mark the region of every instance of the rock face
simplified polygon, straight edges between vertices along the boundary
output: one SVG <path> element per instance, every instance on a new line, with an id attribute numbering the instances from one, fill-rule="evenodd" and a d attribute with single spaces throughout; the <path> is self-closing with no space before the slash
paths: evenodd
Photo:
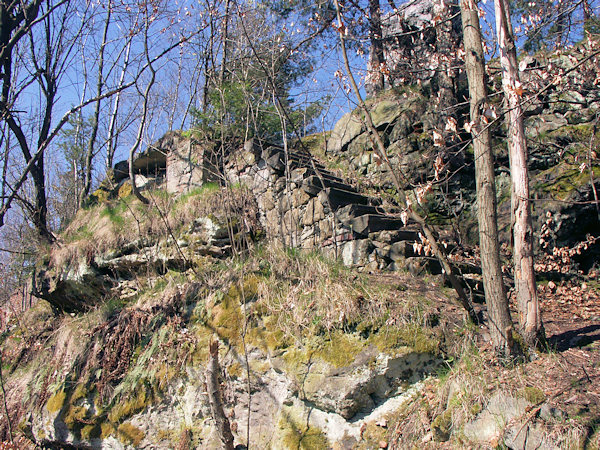
<path id="1" fill-rule="evenodd" d="M 168 264 L 160 256 L 166 245 L 149 241 L 131 243 L 119 251 L 97 254 L 92 263 L 98 275 L 103 271 L 111 271 L 113 287 L 103 295 L 111 301 L 98 304 L 96 310 L 75 305 L 73 317 L 65 317 L 57 332 L 50 335 L 50 355 L 43 349 L 48 364 L 54 364 L 50 384 L 33 397 L 40 407 L 30 408 L 19 425 L 40 447 L 132 449 L 175 448 L 183 442 L 182 429 L 190 436 L 189 448 L 219 448 L 205 386 L 207 346 L 211 340 L 218 339 L 222 348 L 220 359 L 227 412 L 238 444 L 274 449 L 295 448 L 300 441 L 303 448 L 355 448 L 363 438 L 363 429 L 383 420 L 420 389 L 422 379 L 437 371 L 444 361 L 440 346 L 447 326 L 423 324 L 420 318 L 405 317 L 409 324 L 388 325 L 385 320 L 359 320 L 361 331 L 346 331 L 336 322 L 329 331 L 318 327 L 296 343 L 278 327 L 285 312 L 268 305 L 270 295 L 260 297 L 271 281 L 260 269 L 224 283 L 229 269 L 216 259 L 211 270 L 202 273 L 203 258 L 190 267 L 170 265 L 177 281 L 160 284 L 160 276 L 145 294 L 137 286 L 153 264 Z M 228 238 L 227 229 L 211 218 L 198 218 L 188 228 L 206 246 Z M 47 374 L 37 361 L 26 368 L 24 383 L 34 389 Z M 409 305 L 415 304 L 414 316 L 421 316 L 429 300 L 420 303 L 428 288 L 424 287 L 414 297 L 402 296 Z M 286 275 L 295 278 L 302 274 L 291 268 Z M 180 242 L 182 251 L 194 245 Z M 444 296 L 436 289 L 431 298 Z M 43 320 L 56 320 L 44 313 Z M 130 253 L 133 248 L 144 250 Z"/>
<path id="2" fill-rule="evenodd" d="M 525 58 L 520 65 L 522 81 L 526 92 L 534 94 L 526 112 L 525 124 L 528 141 L 530 179 L 536 239 L 539 251 L 551 252 L 555 246 L 572 248 L 586 241 L 585 250 L 579 249 L 572 258 L 581 269 L 588 270 L 600 256 L 600 245 L 597 239 L 600 226 L 595 197 L 600 188 L 600 170 L 596 159 L 599 137 L 594 131 L 594 121 L 600 110 L 600 90 L 590 81 L 598 76 L 598 61 L 596 56 L 574 71 L 576 61 L 583 60 L 582 49 L 575 49 L 571 55 Z M 425 211 L 436 224 L 453 232 L 456 240 L 473 244 L 478 241 L 472 151 L 458 142 L 465 143 L 469 136 L 461 134 L 461 123 L 468 111 L 459 109 L 454 111 L 458 123 L 457 134 L 450 133 L 439 121 L 434 102 L 430 101 L 431 89 L 412 86 L 384 92 L 368 102 L 387 148 L 387 156 L 403 187 L 410 193 L 415 193 L 430 181 L 436 186 L 426 197 Z M 335 162 L 361 174 L 370 184 L 384 189 L 393 186 L 390 168 L 377 157 L 372 140 L 361 119 L 362 112 L 358 110 L 340 119 L 327 144 L 327 152 Z M 501 241 L 510 244 L 510 185 L 505 127 L 501 126 L 495 130 L 494 149 L 497 163 L 496 180 Z M 561 86 L 547 88 L 548 67 L 552 68 L 550 76 L 567 73 Z M 437 175 L 444 178 L 444 188 L 436 181 L 436 160 L 443 163 L 443 169 Z M 443 137 L 435 143 L 435 133 Z"/>
<path id="3" fill-rule="evenodd" d="M 219 444 L 211 417 L 204 380 L 208 343 L 214 339 L 221 343 L 225 402 L 237 442 L 259 448 L 355 448 L 365 429 L 399 407 L 442 362 L 440 350 L 448 324 L 441 325 L 422 312 L 430 298 L 401 319 L 390 313 L 371 321 L 369 308 L 360 311 L 363 294 L 328 300 L 333 311 L 328 317 L 314 316 L 291 340 L 282 328 L 285 314 L 302 320 L 299 303 L 320 288 L 295 274 L 284 273 L 288 290 L 300 293 L 290 302 L 284 289 L 265 292 L 273 269 L 269 257 L 257 256 L 254 267 L 228 280 L 241 259 L 222 259 L 238 249 L 252 247 L 243 236 L 263 236 L 298 249 L 319 249 L 360 270 L 380 269 L 421 271 L 429 262 L 418 250 L 423 243 L 418 228 L 404 221 L 393 200 L 366 194 L 304 151 L 253 140 L 218 159 L 204 146 L 178 133 L 166 135 L 133 161 L 141 185 L 165 187 L 174 213 L 190 215 L 184 226 L 162 234 L 149 232 L 139 239 L 122 230 L 123 238 L 114 248 L 81 252 L 63 264 L 41 263 L 36 270 L 33 289 L 55 309 L 74 314 L 64 318 L 59 339 L 50 335 L 48 371 L 38 371 L 38 359 L 30 358 L 24 376 L 10 385 L 35 391 L 37 406 L 27 413 L 19 426 L 42 446 L 86 448 L 217 448 Z M 584 143 L 598 144 L 591 119 L 599 112 L 599 91 L 587 86 L 539 95 L 528 111 L 527 130 L 530 136 L 530 163 L 540 246 L 569 245 L 600 229 L 592 200 L 598 187 L 597 165 Z M 434 142 L 433 132 L 439 124 L 425 88 L 406 87 L 373 101 L 374 122 L 384 137 L 393 169 L 400 172 L 409 197 L 421 200 L 430 221 L 436 221 L 443 230 L 456 229 L 465 242 L 475 212 L 471 154 Z M 511 448 L 553 448 L 540 426 L 522 419 L 531 405 L 521 398 L 498 394 L 463 431 L 465 436 L 484 445 L 503 433 L 504 444 Z M 374 191 L 384 192 L 390 185 L 390 171 L 375 155 L 359 111 L 344 115 L 330 137 L 325 155 L 362 174 Z M 227 185 L 243 186 L 243 199 L 222 213 L 233 191 L 223 188 L 224 195 L 200 209 L 197 203 L 185 204 L 186 211 L 177 211 L 177 202 L 202 190 L 217 170 Z M 501 224 L 508 228 L 507 159 L 501 130 L 497 133 L 498 191 Z M 431 191 L 419 197 L 420 183 L 435 179 L 435 161 L 441 161 L 448 176 Z M 598 245 L 592 243 L 578 254 L 581 266 L 597 264 Z M 131 182 L 122 163 L 115 168 L 115 197 Z M 433 440 L 446 440 L 449 427 L 431 423 Z M 338 304 L 351 304 L 364 318 L 350 320 Z M 537 84 L 536 63 L 527 62 L 526 83 Z M 416 300 L 398 295 L 393 301 L 409 309 Z M 432 20 L 427 9 L 414 10 L 415 20 Z M 570 62 L 558 59 L 552 63 L 568 69 Z M 588 166 L 581 169 L 582 155 L 588 155 Z M 159 217 L 168 224 L 175 217 Z M 446 295 L 436 286 L 436 296 Z"/>
<path id="4" fill-rule="evenodd" d="M 64 267 L 44 267 L 34 273 L 33 282 L 33 291 L 36 296 L 45 299 L 57 309 L 67 312 L 75 312 L 89 309 L 97 305 L 105 296 L 111 285 L 110 279 L 104 276 L 99 270 L 84 259 L 80 259 Z"/>
<path id="5" fill-rule="evenodd" d="M 301 248 L 320 248 L 332 254 L 340 256 L 346 265 L 363 266 L 372 263 L 372 267 L 383 267 L 392 263 L 388 253 L 381 251 L 375 254 L 375 249 L 402 241 L 414 242 L 419 236 L 414 227 L 406 227 L 399 218 L 386 214 L 378 199 L 366 197 L 358 193 L 355 188 L 333 174 L 309 155 L 293 150 L 286 151 L 280 147 L 255 141 L 246 143 L 246 148 L 256 156 L 245 165 L 231 162 L 224 165 L 227 178 L 233 183 L 237 182 L 249 186 L 259 205 L 261 223 L 270 238 L 280 240 L 286 245 Z M 384 230 L 401 231 L 395 234 L 389 234 L 387 240 L 374 242 L 375 234 Z"/>
<path id="6" fill-rule="evenodd" d="M 377 78 L 376 74 L 384 74 L 384 89 L 420 82 L 428 84 L 436 93 L 440 88 L 445 89 L 443 78 L 455 70 L 460 61 L 457 54 L 462 38 L 460 15 L 456 4 L 450 1 L 435 2 L 427 0 L 399 5 L 398 9 L 383 16 L 381 22 L 382 45 L 385 63 L 385 68 L 376 67 L 374 63 L 374 54 L 371 50 L 368 67 L 370 72 L 366 84 L 367 95 L 373 95 L 382 88 L 373 83 Z M 439 23 L 439 17 L 451 17 L 451 21 Z M 450 74 L 450 78 L 457 78 L 457 74 Z"/>

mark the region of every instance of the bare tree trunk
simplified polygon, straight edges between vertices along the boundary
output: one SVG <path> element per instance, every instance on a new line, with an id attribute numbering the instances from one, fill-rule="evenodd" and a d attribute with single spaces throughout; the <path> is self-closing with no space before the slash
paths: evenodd
<path id="1" fill-rule="evenodd" d="M 132 193 L 144 204 L 149 204 L 149 200 L 141 194 L 136 184 L 134 166 L 133 168 L 134 157 L 136 152 L 140 146 L 143 138 L 143 134 L 146 124 L 148 113 L 149 95 L 156 78 L 156 72 L 152 64 L 149 53 L 148 42 L 148 34 L 149 20 L 147 10 L 146 13 L 146 21 L 144 33 L 144 50 L 150 74 L 150 78 L 143 94 L 143 102 L 142 115 L 138 129 L 137 135 L 135 141 L 130 150 L 129 158 L 128 159 L 130 180 L 132 184 Z"/>
<path id="2" fill-rule="evenodd" d="M 473 0 L 461 0 L 461 11 L 470 101 L 470 116 L 472 123 L 476 181 L 477 213 L 478 217 L 481 259 L 484 289 L 488 311 L 490 335 L 496 349 L 500 354 L 509 355 L 513 352 L 512 333 L 513 326 L 503 282 L 499 253 L 496 195 L 494 177 L 494 164 L 492 150 L 490 129 L 482 122 L 480 111 L 486 107 L 487 93 L 485 78 L 485 63 L 477 5 Z"/>
<path id="3" fill-rule="evenodd" d="M 120 104 L 121 95 L 121 91 L 118 91 L 115 96 L 112 113 L 110 118 L 108 134 L 108 139 L 106 159 L 106 169 L 108 170 L 112 168 L 114 156 L 117 145 L 118 134 L 116 131 L 117 116 Z M 131 38 L 126 45 L 124 61 L 119 80 L 118 86 L 123 86 L 126 71 L 129 64 L 129 60 L 131 45 Z"/>
<path id="4" fill-rule="evenodd" d="M 368 94 L 373 95 L 384 89 L 385 83 L 384 75 L 383 71 L 385 63 L 385 59 L 382 38 L 381 10 L 379 0 L 369 0 L 369 30 L 371 46 L 370 53 L 370 71 L 369 76 L 373 90 Z"/>
<path id="5" fill-rule="evenodd" d="M 226 75 L 226 68 L 228 56 L 228 28 L 230 12 L 230 0 L 225 0 L 225 13 L 223 21 L 222 42 L 223 49 L 222 52 L 222 62 L 220 70 L 220 87 L 222 90 Z"/>
<path id="6" fill-rule="evenodd" d="M 2 72 L 0 76 L 2 87 L 0 103 L 0 111 L 10 130 L 14 133 L 26 161 L 31 161 L 32 157 L 27 139 L 20 124 L 16 121 L 11 110 L 11 103 L 13 50 L 16 44 L 14 35 L 23 35 L 28 31 L 30 24 L 37 17 L 42 1 L 36 0 L 23 5 L 20 11 L 16 3 L 8 4 L 2 2 L 0 6 L 0 36 Z M 45 185 L 44 160 L 41 156 L 30 168 L 30 173 L 34 184 L 35 196 L 32 212 L 32 220 L 39 235 L 43 240 L 50 242 L 54 241 L 54 237 L 47 227 L 47 203 Z M 52 110 L 56 93 L 56 80 L 52 72 L 51 57 L 47 47 L 43 67 L 35 67 L 40 74 L 36 77 L 41 86 L 45 80 L 44 95 L 45 105 L 42 118 L 38 145 L 45 140 L 48 134 L 52 118 Z M 46 43 L 49 39 L 49 29 L 46 27 Z M 7 201 L 3 206 L 3 210 L 11 203 Z"/>
<path id="7" fill-rule="evenodd" d="M 516 50 L 510 17 L 509 7 L 506 0 L 495 0 L 496 25 L 502 70 L 502 83 L 508 109 L 507 119 L 508 125 L 508 140 L 511 180 L 511 209 L 513 225 L 514 255 L 514 279 L 517 302 L 519 309 L 519 322 L 525 343 L 533 348 L 544 341 L 544 332 L 540 313 L 535 280 L 533 246 L 533 234 L 527 162 L 527 151 L 520 97 L 520 86 Z"/>
<path id="8" fill-rule="evenodd" d="M 104 84 L 104 55 L 107 42 L 107 36 L 110 23 L 112 6 L 110 0 L 106 7 L 107 11 L 98 61 L 98 75 L 96 95 L 98 99 L 95 104 L 95 109 L 92 121 L 91 134 L 88 141 L 84 168 L 85 172 L 84 179 L 84 184 L 78 199 L 78 208 L 82 205 L 83 201 L 88 195 L 91 189 L 92 177 L 92 166 L 95 144 L 99 126 L 100 106 L 101 102 L 100 98 Z"/>
<path id="9" fill-rule="evenodd" d="M 229 421 L 224 411 L 222 395 L 219 380 L 220 367 L 218 360 L 218 341 L 214 341 L 210 343 L 209 352 L 209 361 L 206 375 L 207 391 L 212 414 L 216 426 L 217 432 L 225 449 L 230 450 L 234 450 L 234 440 Z"/>
<path id="10" fill-rule="evenodd" d="M 458 45 L 453 28 L 453 20 L 444 20 L 436 26 L 437 39 L 435 44 L 437 53 L 446 57 L 438 68 L 435 75 L 438 87 L 437 100 L 436 98 L 439 115 L 438 123 L 442 129 L 444 128 L 447 118 L 452 115 L 452 111 L 457 103 L 455 93 L 454 84 L 454 80 L 457 76 L 457 70 L 453 67 L 457 67 L 456 61 L 451 56 L 454 50 Z M 448 0 L 443 0 L 434 4 L 434 14 L 441 17 L 453 16 L 455 12 L 456 6 Z"/>

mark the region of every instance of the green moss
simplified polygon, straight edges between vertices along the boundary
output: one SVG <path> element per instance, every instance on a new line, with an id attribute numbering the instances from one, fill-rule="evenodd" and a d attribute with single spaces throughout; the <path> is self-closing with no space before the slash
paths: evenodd
<path id="1" fill-rule="evenodd" d="M 326 336 L 314 336 L 308 343 L 305 349 L 289 348 L 283 356 L 286 363 L 292 372 L 297 373 L 304 373 L 305 366 L 314 358 L 318 358 L 337 367 L 344 367 L 358 355 L 365 347 L 365 342 L 362 341 L 359 336 L 352 334 L 346 334 L 341 331 L 337 330 Z"/>
<path id="2" fill-rule="evenodd" d="M 452 412 L 451 407 L 435 418 L 431 424 L 432 431 L 434 440 L 440 442 L 447 441 L 450 437 L 452 426 Z"/>
<path id="3" fill-rule="evenodd" d="M 243 283 L 235 283 L 231 285 L 227 295 L 231 299 L 237 299 L 240 304 L 243 303 L 255 300 L 258 295 L 259 284 L 262 278 L 254 274 L 250 274 L 245 277 Z"/>
<path id="4" fill-rule="evenodd" d="M 327 156 L 325 153 L 325 143 L 327 139 L 331 136 L 331 132 L 324 133 L 317 133 L 303 137 L 301 140 L 304 148 L 306 148 L 310 154 L 323 158 Z"/>
<path id="5" fill-rule="evenodd" d="M 126 182 L 121 185 L 121 186 L 118 191 L 117 195 L 119 199 L 122 199 L 127 197 L 131 195 L 133 191 L 133 187 L 131 183 L 132 182 Z"/>
<path id="6" fill-rule="evenodd" d="M 108 200 L 110 196 L 110 191 L 101 187 L 92 193 L 88 198 L 86 202 L 85 206 L 90 206 L 108 201 Z"/>
<path id="7" fill-rule="evenodd" d="M 64 415 L 63 420 L 69 429 L 80 428 L 80 425 L 86 417 L 87 413 L 87 409 L 83 406 L 79 406 L 69 405 L 68 409 Z"/>
<path id="8" fill-rule="evenodd" d="M 124 423 L 118 426 L 117 432 L 121 440 L 136 447 L 138 446 L 145 436 L 145 435 L 141 430 L 130 423 Z"/>
<path id="9" fill-rule="evenodd" d="M 526 387 L 517 393 L 518 395 L 533 404 L 536 405 L 543 403 L 546 399 L 544 392 L 540 389 L 536 387 Z"/>
<path id="10" fill-rule="evenodd" d="M 86 440 L 97 439 L 101 437 L 102 433 L 102 429 L 100 425 L 96 424 L 88 424 L 83 427 L 80 432 L 81 436 L 82 439 Z"/>
<path id="11" fill-rule="evenodd" d="M 330 339 L 326 340 L 323 344 L 319 346 L 314 350 L 313 354 L 338 368 L 348 365 L 348 362 L 351 361 L 364 349 L 365 345 L 358 336 L 344 333 L 337 330 L 331 334 Z"/>
<path id="12" fill-rule="evenodd" d="M 517 330 L 513 329 L 512 334 L 512 339 L 516 348 L 519 354 L 523 355 L 523 357 L 527 360 L 529 356 L 529 349 L 526 343 L 525 342 L 523 337 Z"/>
<path id="13" fill-rule="evenodd" d="M 584 123 L 586 124 L 570 125 L 564 126 L 547 134 L 547 137 L 554 141 L 557 139 L 567 140 L 573 142 L 583 142 L 587 144 L 594 133 L 593 129 L 593 125 L 589 123 Z M 593 145 L 600 145 L 600 137 L 597 133 Z M 539 137 L 543 139 L 543 136 Z"/>
<path id="14" fill-rule="evenodd" d="M 88 385 L 85 383 L 78 383 L 73 391 L 71 395 L 70 402 L 71 403 L 73 404 L 79 400 L 84 398 L 88 395 L 89 391 Z"/>
<path id="15" fill-rule="evenodd" d="M 278 326 L 278 320 L 276 316 L 272 315 L 263 318 L 263 327 L 256 326 L 249 329 L 247 333 L 247 342 L 257 347 L 266 352 L 273 352 L 287 348 L 291 344 L 289 336 Z M 258 313 L 254 310 L 255 314 L 266 313 L 266 311 L 259 311 Z M 260 305 L 258 305 L 260 310 Z"/>
<path id="16" fill-rule="evenodd" d="M 240 363 L 234 362 L 234 363 L 227 367 L 227 372 L 231 378 L 238 378 L 241 376 L 242 372 L 242 367 Z"/>
<path id="17" fill-rule="evenodd" d="M 109 421 L 116 424 L 129 417 L 139 412 L 143 411 L 146 407 L 150 405 L 152 397 L 146 392 L 146 387 L 142 385 L 143 386 L 138 387 L 134 395 L 123 399 L 111 409 L 108 415 Z"/>
<path id="18" fill-rule="evenodd" d="M 115 434 L 116 431 L 114 427 L 111 423 L 107 422 L 104 422 L 100 424 L 101 433 L 100 436 L 101 439 L 105 439 L 114 434 Z"/>
<path id="19" fill-rule="evenodd" d="M 61 389 L 49 398 L 46 404 L 47 410 L 51 413 L 56 413 L 60 411 L 64 407 L 66 396 L 66 392 Z"/>
<path id="20" fill-rule="evenodd" d="M 402 326 L 394 327 L 385 326 L 378 330 L 379 331 L 369 337 L 369 342 L 376 346 L 382 352 L 393 354 L 399 350 L 403 350 L 407 347 L 413 351 L 420 353 L 426 353 L 434 355 L 438 355 L 440 351 L 440 342 L 429 333 L 422 326 L 413 323 Z"/>
<path id="21" fill-rule="evenodd" d="M 535 189 L 549 194 L 555 198 L 560 200 L 564 200 L 568 199 L 571 193 L 585 184 L 589 183 L 590 177 L 589 168 L 582 172 L 577 168 L 573 168 L 565 167 L 567 164 L 560 164 L 541 173 L 535 178 L 549 181 L 539 182 L 535 184 Z M 600 176 L 600 168 L 594 166 L 593 170 L 595 178 Z"/>
<path id="22" fill-rule="evenodd" d="M 244 320 L 239 301 L 239 297 L 232 297 L 229 295 L 225 295 L 219 304 L 212 308 L 211 313 L 211 318 L 209 321 L 209 328 L 212 328 L 221 339 L 234 346 L 239 343 L 241 336 L 241 326 Z"/>
<path id="23" fill-rule="evenodd" d="M 226 293 L 215 297 L 216 305 L 210 309 L 210 318 L 208 321 L 208 327 L 215 332 L 223 340 L 233 346 L 239 345 L 241 337 L 241 326 L 244 322 L 244 318 L 242 310 L 242 305 L 257 298 L 261 277 L 254 274 L 250 274 L 244 278 L 243 283 L 235 283 L 231 285 Z"/>
<path id="24" fill-rule="evenodd" d="M 155 390 L 161 391 L 165 391 L 170 381 L 176 377 L 178 373 L 177 369 L 171 365 L 165 363 L 161 364 L 154 375 L 155 385 Z"/>
<path id="25" fill-rule="evenodd" d="M 329 449 L 330 445 L 324 433 L 319 429 L 315 427 L 307 427 L 303 424 L 294 420 L 290 417 L 283 416 L 280 420 L 278 425 L 282 433 L 282 447 L 287 449 L 310 450 Z"/>

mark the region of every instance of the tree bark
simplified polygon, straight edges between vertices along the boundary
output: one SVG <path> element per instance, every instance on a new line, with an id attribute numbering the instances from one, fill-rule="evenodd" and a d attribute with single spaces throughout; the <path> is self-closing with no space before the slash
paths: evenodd
<path id="1" fill-rule="evenodd" d="M 119 111 L 121 95 L 121 90 L 116 93 L 113 105 L 113 109 L 110 117 L 108 135 L 108 140 L 106 158 L 106 169 L 108 170 L 112 169 L 114 156 L 117 146 L 118 137 L 117 126 L 117 116 Z M 125 76 L 129 63 L 129 59 L 131 47 L 131 38 L 126 45 L 124 60 L 119 80 L 118 86 L 123 86 Z"/>
<path id="2" fill-rule="evenodd" d="M 12 71 L 13 56 L 12 51 L 19 36 L 23 36 L 39 13 L 41 1 L 37 0 L 24 5 L 14 3 L 7 6 L 4 1 L 0 6 L 0 39 L 2 72 L 0 78 L 2 85 L 0 104 L 0 111 L 9 128 L 16 138 L 24 158 L 28 163 L 32 158 L 30 148 L 23 130 L 14 117 L 11 109 Z M 34 186 L 34 201 L 31 219 L 40 237 L 44 240 L 50 242 L 54 241 L 54 237 L 47 227 L 47 203 L 45 185 L 44 159 L 42 154 L 29 169 Z M 38 146 L 47 138 L 52 120 L 52 113 L 56 92 L 56 82 L 49 59 L 50 54 L 46 53 L 45 64 L 39 75 L 40 82 L 46 81 L 44 92 L 45 107 L 44 109 L 38 142 Z M 8 200 L 3 206 L 3 210 L 9 204 Z M 0 224 L 4 221 L 0 220 Z"/>
<path id="3" fill-rule="evenodd" d="M 517 302 L 519 309 L 519 322 L 525 343 L 531 347 L 536 347 L 544 341 L 544 332 L 540 313 L 535 280 L 533 246 L 533 233 L 529 187 L 526 140 L 524 130 L 522 109 L 520 101 L 520 86 L 515 44 L 510 17 L 509 5 L 506 0 L 495 0 L 496 27 L 500 52 L 500 60 L 502 68 L 502 83 L 507 106 L 508 140 L 511 180 L 511 210 L 513 234 L 514 279 Z"/>
<path id="4" fill-rule="evenodd" d="M 499 253 L 496 199 L 494 176 L 494 165 L 489 128 L 481 120 L 480 108 L 484 108 L 487 100 L 487 91 L 485 79 L 485 62 L 482 45 L 482 39 L 477 6 L 474 0 L 462 0 L 460 5 L 463 28 L 463 35 L 466 57 L 466 68 L 469 86 L 470 104 L 470 114 L 472 125 L 476 180 L 477 213 L 478 217 L 481 260 L 485 297 L 488 310 L 490 335 L 496 350 L 500 353 L 508 356 L 513 353 L 512 332 L 513 327 L 503 282 Z"/>
<path id="5" fill-rule="evenodd" d="M 453 20 L 445 20 L 436 26 L 437 37 L 435 45 L 437 53 L 444 57 L 442 64 L 438 68 L 435 75 L 437 79 L 438 88 L 437 101 L 439 116 L 438 122 L 444 127 L 448 116 L 451 116 L 452 111 L 457 103 L 455 93 L 454 84 L 454 80 L 457 76 L 456 69 L 457 65 L 452 56 L 454 50 L 458 46 L 455 37 L 453 27 Z M 441 17 L 453 16 L 456 11 L 456 6 L 447 0 L 442 0 L 440 3 L 436 2 L 434 6 L 434 14 L 439 15 Z"/>
<path id="6" fill-rule="evenodd" d="M 225 14 L 223 19 L 222 38 L 222 62 L 220 70 L 220 87 L 222 90 L 226 77 L 228 54 L 229 47 L 228 42 L 229 38 L 228 34 L 228 30 L 230 11 L 230 0 L 225 0 Z"/>
<path id="7" fill-rule="evenodd" d="M 223 402 L 219 379 L 220 368 L 218 360 L 218 341 L 212 341 L 209 347 L 209 361 L 206 375 L 207 391 L 212 414 L 216 426 L 217 432 L 225 449 L 230 450 L 234 450 L 234 439 L 230 425 L 229 420 L 225 414 L 223 406 Z"/>
<path id="8" fill-rule="evenodd" d="M 369 30 L 371 46 L 370 53 L 370 70 L 369 77 L 371 81 L 371 85 L 373 90 L 370 94 L 371 96 L 384 89 L 385 83 L 384 74 L 383 70 L 385 65 L 385 59 L 382 38 L 381 9 L 379 0 L 369 0 Z"/>
<path id="9" fill-rule="evenodd" d="M 97 101 L 96 101 L 94 113 L 92 120 L 92 124 L 91 134 L 88 141 L 85 162 L 85 169 L 84 184 L 78 200 L 78 208 L 82 205 L 84 200 L 88 195 L 90 191 L 92 182 L 92 175 L 94 151 L 99 126 L 100 106 L 101 102 L 100 98 L 104 84 L 104 55 L 107 42 L 107 36 L 111 18 L 111 14 L 112 6 L 110 0 L 107 6 L 107 12 L 98 62 L 98 76 L 96 92 Z"/>

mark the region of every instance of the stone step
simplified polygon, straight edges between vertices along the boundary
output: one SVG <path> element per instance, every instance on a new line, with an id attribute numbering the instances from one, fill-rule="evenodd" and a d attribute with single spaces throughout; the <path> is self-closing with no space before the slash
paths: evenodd
<path id="1" fill-rule="evenodd" d="M 336 211 L 340 208 L 349 204 L 358 204 L 365 205 L 369 204 L 369 198 L 358 193 L 332 187 L 328 187 L 319 193 L 319 197 L 323 204 L 329 204 L 332 209 Z"/>
<path id="2" fill-rule="evenodd" d="M 324 176 L 322 180 L 316 175 L 311 175 L 303 180 L 302 187 L 303 190 L 310 195 L 316 195 L 322 190 L 328 187 L 343 190 L 350 192 L 357 192 L 352 186 L 336 181 L 329 179 Z"/>
<path id="3" fill-rule="evenodd" d="M 309 155 L 300 154 L 296 153 L 291 153 L 288 158 L 291 160 L 305 163 L 310 166 L 314 163 L 315 166 L 319 168 L 325 168 L 325 166 L 313 157 Z"/>
<path id="4" fill-rule="evenodd" d="M 275 170 L 282 171 L 285 167 L 286 156 L 283 148 L 271 146 L 264 149 L 262 152 L 261 156 L 269 166 Z M 297 167 L 303 167 L 312 168 L 313 164 L 320 171 L 327 172 L 325 167 L 311 156 L 302 154 L 296 152 L 288 151 L 287 159 L 290 166 L 294 168 Z"/>
<path id="5" fill-rule="evenodd" d="M 377 206 L 360 204 L 349 204 L 342 207 L 337 211 L 336 216 L 339 221 L 345 225 L 349 224 L 351 219 L 367 214 L 385 214 L 381 207 Z"/>
<path id="6" fill-rule="evenodd" d="M 302 170 L 305 170 L 304 175 L 305 178 L 314 175 L 318 177 L 321 176 L 326 179 L 340 183 L 347 184 L 346 180 L 337 176 L 325 169 L 321 169 L 317 167 L 317 172 L 309 165 L 302 168 Z"/>
<path id="7" fill-rule="evenodd" d="M 306 178 L 308 178 L 312 176 L 316 176 L 318 178 L 322 177 L 325 180 L 347 185 L 346 181 L 334 175 L 327 171 L 317 169 L 318 173 L 311 168 L 307 167 L 299 167 L 294 169 L 290 172 L 291 180 L 299 185 Z"/>
<path id="8" fill-rule="evenodd" d="M 386 230 L 399 230 L 398 240 L 403 241 L 413 241 L 418 239 L 418 233 L 413 229 L 406 228 L 401 219 L 377 214 L 366 214 L 361 216 L 351 219 L 348 224 L 355 233 L 366 235 L 370 233 Z"/>

